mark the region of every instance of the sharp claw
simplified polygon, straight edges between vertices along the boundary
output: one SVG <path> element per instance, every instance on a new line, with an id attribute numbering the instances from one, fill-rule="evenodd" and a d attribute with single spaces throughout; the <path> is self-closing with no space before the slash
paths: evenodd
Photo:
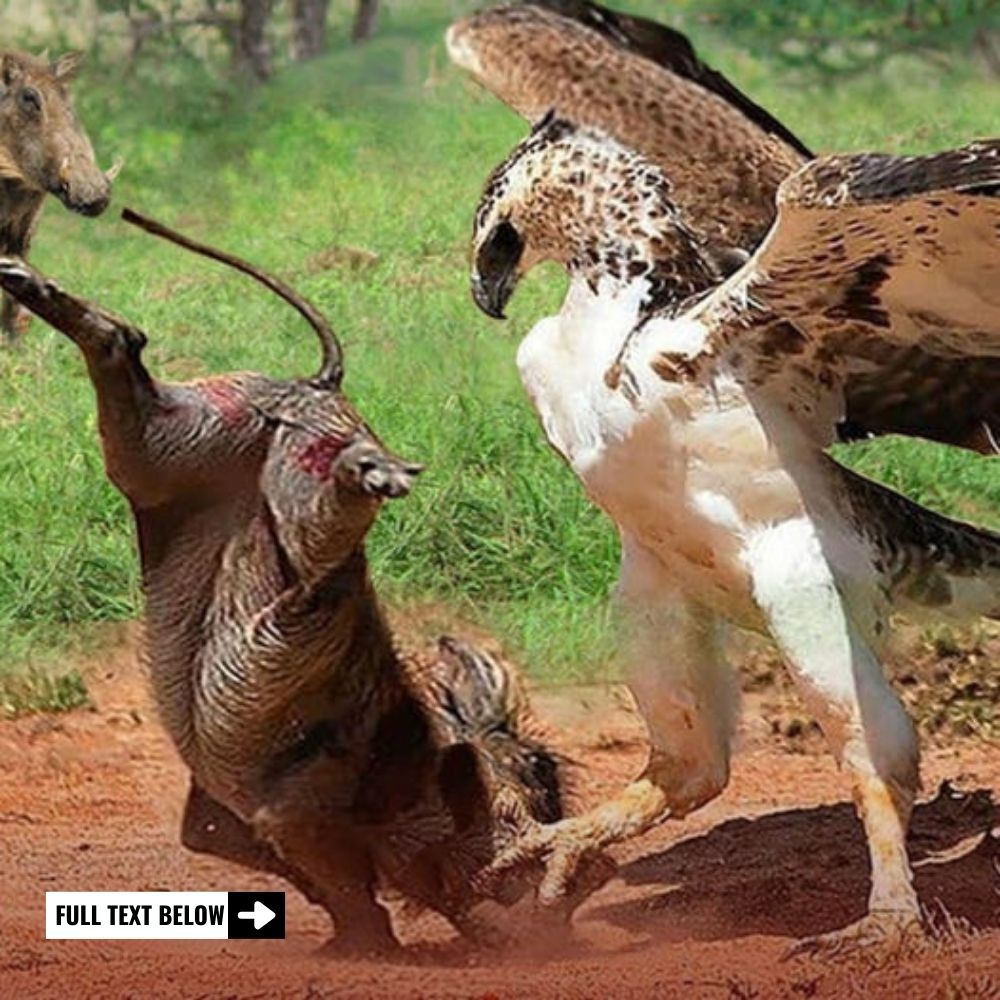
<path id="1" fill-rule="evenodd" d="M 537 893 L 538 903 L 544 907 L 552 907 L 560 904 L 567 895 L 569 883 L 580 864 L 584 851 L 564 848 L 554 852 L 547 866 L 546 873 Z"/>
<path id="2" fill-rule="evenodd" d="M 870 913 L 859 921 L 841 930 L 804 939 L 793 944 L 784 953 L 781 960 L 786 961 L 798 957 L 807 957 L 822 961 L 835 962 L 850 959 L 856 956 L 881 954 L 888 958 L 900 955 L 911 942 L 925 934 L 919 919 L 907 913 L 880 911 Z"/>
<path id="3" fill-rule="evenodd" d="M 524 870 L 540 866 L 544 870 L 536 894 L 536 900 L 541 910 L 550 912 L 565 909 L 567 919 L 576 904 L 606 882 L 616 870 L 615 864 L 568 821 L 552 824 L 535 824 L 525 828 L 517 843 L 500 855 L 477 879 L 477 889 L 488 895 L 494 893 L 503 880 L 522 874 Z"/>
<path id="4" fill-rule="evenodd" d="M 811 957 L 817 950 L 817 938 L 807 938 L 796 942 L 787 948 L 782 954 L 779 961 L 783 963 L 799 957 Z"/>
<path id="5" fill-rule="evenodd" d="M 544 849 L 541 824 L 534 823 L 527 827 L 514 845 L 503 852 L 486 868 L 476 878 L 477 887 L 487 892 L 496 886 L 502 879 L 513 875 L 537 860 L 540 853 Z"/>

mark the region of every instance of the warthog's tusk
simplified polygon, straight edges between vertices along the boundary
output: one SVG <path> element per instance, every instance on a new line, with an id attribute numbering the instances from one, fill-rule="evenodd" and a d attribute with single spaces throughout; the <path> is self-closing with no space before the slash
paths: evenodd
<path id="1" fill-rule="evenodd" d="M 105 177 L 109 183 L 114 181 L 116 179 L 124 165 L 124 160 L 121 156 L 115 157 L 115 159 L 111 167 L 104 172 Z"/>

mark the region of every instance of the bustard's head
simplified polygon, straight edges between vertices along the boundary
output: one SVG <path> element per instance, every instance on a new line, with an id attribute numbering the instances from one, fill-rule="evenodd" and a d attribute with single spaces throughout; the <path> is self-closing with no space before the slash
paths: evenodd
<path id="1" fill-rule="evenodd" d="M 715 276 L 670 198 L 670 182 L 655 165 L 600 131 L 576 126 L 550 112 L 491 174 L 479 204 L 474 221 L 472 295 L 478 306 L 493 318 L 503 318 L 506 306 L 520 278 L 542 261 L 556 261 L 596 289 L 603 279 L 624 283 L 648 276 L 650 284 L 676 281 L 678 298 L 709 284 Z"/>

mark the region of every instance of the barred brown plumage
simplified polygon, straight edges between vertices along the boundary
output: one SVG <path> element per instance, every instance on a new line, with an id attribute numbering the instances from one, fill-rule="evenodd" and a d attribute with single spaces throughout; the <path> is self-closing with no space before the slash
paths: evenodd
<path id="1" fill-rule="evenodd" d="M 447 33 L 450 59 L 530 122 L 537 123 L 550 111 L 580 126 L 597 129 L 639 153 L 662 170 L 675 186 L 675 199 L 690 228 L 706 244 L 752 251 L 774 218 L 774 196 L 781 181 L 810 158 L 810 151 L 793 133 L 698 58 L 685 36 L 654 22 L 614 12 L 588 0 L 530 0 L 493 7 L 455 21 Z"/>
<path id="2" fill-rule="evenodd" d="M 283 875 L 332 915 L 338 948 L 389 948 L 395 941 L 387 912 L 375 898 L 379 883 L 447 916 L 464 934 L 486 934 L 475 913 L 478 873 L 529 823 L 561 817 L 566 766 L 535 725 L 511 667 L 474 648 L 446 638 L 432 658 L 398 652 L 368 573 L 363 542 L 383 499 L 406 495 L 419 468 L 388 451 L 341 392 L 336 378 L 278 380 L 244 372 L 175 385 L 153 379 L 140 358 L 147 337 L 135 326 L 61 290 L 18 259 L 1 258 L 0 287 L 78 344 L 97 395 L 99 426 L 108 475 L 129 501 L 135 519 L 146 603 L 144 652 L 161 718 L 192 776 L 182 835 L 185 845 Z M 516 878 L 492 895 L 505 900 L 528 888 Z M 337 351 L 324 339 L 326 373 Z"/>

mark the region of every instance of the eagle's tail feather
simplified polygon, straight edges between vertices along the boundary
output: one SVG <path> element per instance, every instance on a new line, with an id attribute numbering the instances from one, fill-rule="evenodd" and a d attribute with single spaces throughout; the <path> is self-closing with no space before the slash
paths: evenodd
<path id="1" fill-rule="evenodd" d="M 896 604 L 955 618 L 982 616 L 1000 619 L 1000 533 L 939 514 L 920 505 L 893 490 L 838 465 L 858 530 L 872 543 L 878 555 L 879 569 Z"/>

